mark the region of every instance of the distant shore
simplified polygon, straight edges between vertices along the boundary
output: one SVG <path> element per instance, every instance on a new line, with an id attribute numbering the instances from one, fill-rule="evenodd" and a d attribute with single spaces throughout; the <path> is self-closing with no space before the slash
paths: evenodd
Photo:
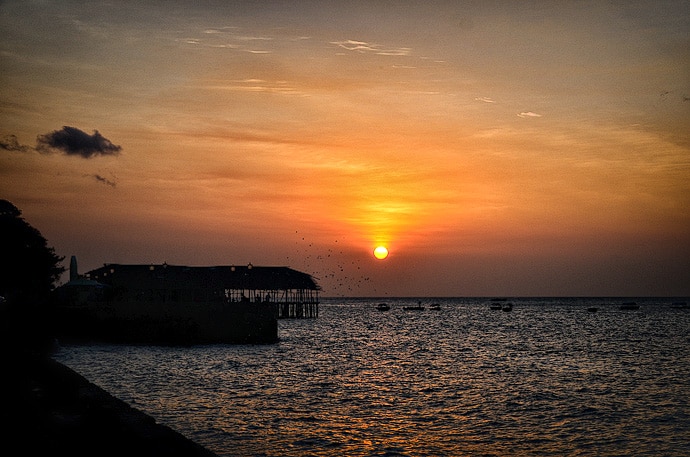
<path id="1" fill-rule="evenodd" d="M 3 386 L 4 406 L 2 413 L 4 425 L 0 436 L 5 435 L 2 441 L 6 453 L 11 452 L 21 455 L 119 456 L 125 455 L 213 457 L 217 455 L 166 426 L 156 423 L 155 419 L 114 397 L 69 368 L 47 357 L 43 356 L 4 361 Z"/>

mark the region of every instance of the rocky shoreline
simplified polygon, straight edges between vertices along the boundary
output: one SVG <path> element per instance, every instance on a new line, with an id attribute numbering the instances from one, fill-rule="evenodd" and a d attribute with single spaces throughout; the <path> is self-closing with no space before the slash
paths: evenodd
<path id="1" fill-rule="evenodd" d="M 124 456 L 162 456 L 217 457 L 217 455 L 166 426 L 158 423 L 153 418 L 111 395 L 69 368 L 48 357 L 26 357 L 16 360 L 4 360 L 5 365 L 2 394 L 4 398 L 2 411 L 3 425 L 1 435 L 5 435 L 2 441 L 7 453 L 11 452 L 17 455 Z"/>

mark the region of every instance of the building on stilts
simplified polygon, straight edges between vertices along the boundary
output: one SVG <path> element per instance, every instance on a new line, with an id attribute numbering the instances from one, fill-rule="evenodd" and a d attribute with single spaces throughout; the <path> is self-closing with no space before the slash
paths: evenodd
<path id="1" fill-rule="evenodd" d="M 256 266 L 250 265 L 204 266 L 198 267 L 163 264 L 106 264 L 83 275 L 76 273 L 76 258 L 71 263 L 70 281 L 56 290 L 58 321 L 67 334 L 128 342 L 148 342 L 145 340 L 187 340 L 191 343 L 238 343 L 251 342 L 264 343 L 277 341 L 277 319 L 290 318 L 314 318 L 318 316 L 320 287 L 311 275 L 286 267 Z"/>

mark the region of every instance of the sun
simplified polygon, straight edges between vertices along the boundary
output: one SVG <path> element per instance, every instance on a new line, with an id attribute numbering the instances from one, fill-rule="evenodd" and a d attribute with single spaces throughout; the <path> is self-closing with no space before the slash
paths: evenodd
<path id="1" fill-rule="evenodd" d="M 380 260 L 381 260 L 385 259 L 388 255 L 389 254 L 388 249 L 384 246 L 378 246 L 374 249 L 373 253 L 376 258 Z"/>

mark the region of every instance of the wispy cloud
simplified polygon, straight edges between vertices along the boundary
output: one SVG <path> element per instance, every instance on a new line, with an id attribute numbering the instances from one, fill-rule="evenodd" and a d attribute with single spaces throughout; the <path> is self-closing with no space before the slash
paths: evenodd
<path id="1" fill-rule="evenodd" d="M 240 27 L 228 26 L 229 27 L 211 28 L 203 30 L 200 37 L 189 36 L 176 40 L 180 42 L 191 45 L 202 46 L 212 48 L 220 48 L 248 52 L 254 54 L 269 54 L 274 52 L 268 49 L 263 49 L 257 48 L 257 43 L 269 43 L 275 41 L 275 37 L 264 35 L 254 35 L 240 34 Z"/>
<path id="2" fill-rule="evenodd" d="M 209 28 L 203 31 L 203 33 L 208 34 L 217 34 L 226 33 L 229 31 L 237 30 L 239 28 L 236 26 L 225 26 L 227 27 L 215 28 Z"/>
<path id="3" fill-rule="evenodd" d="M 219 90 L 249 92 L 261 92 L 274 93 L 286 95 L 304 95 L 304 93 L 294 87 L 287 81 L 267 81 L 262 79 L 248 78 L 240 80 L 233 80 L 216 84 L 212 83 L 207 85 L 200 86 L 200 88 L 211 90 Z"/>
<path id="4" fill-rule="evenodd" d="M 17 137 L 14 135 L 6 135 L 0 139 L 0 148 L 8 151 L 25 152 L 29 151 L 33 148 L 25 145 L 21 145 L 18 141 Z"/>
<path id="5" fill-rule="evenodd" d="M 488 97 L 477 97 L 476 96 L 475 101 L 480 101 L 486 103 L 495 103 L 495 102 L 492 98 Z"/>
<path id="6" fill-rule="evenodd" d="M 57 130 L 43 135 L 38 135 L 36 148 L 39 152 L 46 153 L 61 152 L 67 155 L 75 155 L 84 158 L 90 158 L 101 155 L 117 155 L 122 150 L 121 146 L 113 144 L 111 141 L 104 137 L 96 130 L 91 135 L 77 128 L 68 126 L 64 126 L 61 130 Z"/>
<path id="7" fill-rule="evenodd" d="M 115 186 L 116 188 L 116 182 L 112 180 L 110 180 L 98 174 L 92 174 L 94 175 L 89 175 L 96 179 L 96 181 L 114 188 Z"/>
<path id="8" fill-rule="evenodd" d="M 529 111 L 527 112 L 522 112 L 516 115 L 519 117 L 524 118 L 535 118 L 542 117 L 542 115 Z"/>
<path id="9" fill-rule="evenodd" d="M 377 55 L 400 56 L 407 56 L 411 54 L 411 48 L 404 47 L 394 48 L 386 48 L 380 45 L 356 40 L 347 40 L 343 41 L 335 41 L 330 43 L 333 44 L 349 51 L 353 51 L 363 53 L 372 53 Z"/>

